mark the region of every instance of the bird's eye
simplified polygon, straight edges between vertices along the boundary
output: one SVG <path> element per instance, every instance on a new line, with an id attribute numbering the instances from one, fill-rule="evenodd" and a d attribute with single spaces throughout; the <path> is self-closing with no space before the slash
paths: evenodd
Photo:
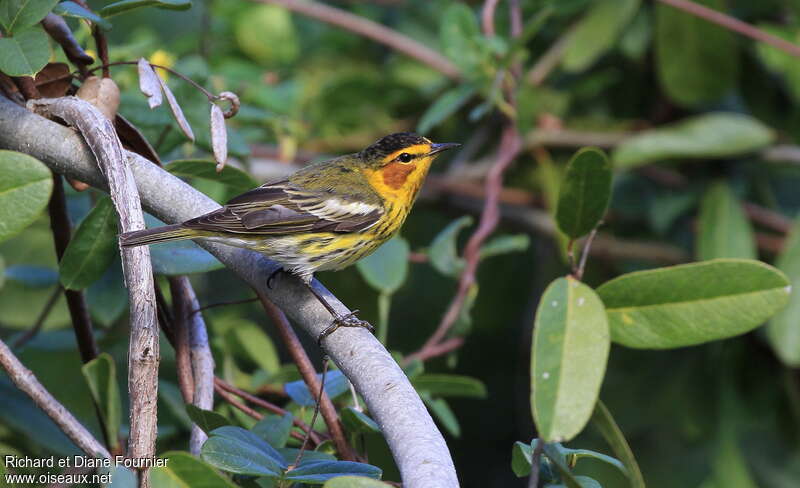
<path id="1" fill-rule="evenodd" d="M 411 161 L 413 158 L 412 154 L 407 153 L 402 153 L 398 156 L 398 160 L 403 163 L 407 163 Z"/>

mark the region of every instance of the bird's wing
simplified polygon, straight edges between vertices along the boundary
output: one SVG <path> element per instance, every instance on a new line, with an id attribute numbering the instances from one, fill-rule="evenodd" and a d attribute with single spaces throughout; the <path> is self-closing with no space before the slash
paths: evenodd
<path id="1" fill-rule="evenodd" d="M 384 212 L 379 198 L 361 198 L 357 195 L 343 195 L 329 190 L 303 189 L 293 185 L 288 179 L 270 183 L 233 198 L 223 208 L 183 223 L 184 227 L 195 229 L 236 233 L 275 235 L 315 231 L 326 232 L 355 232 L 364 230 L 375 224 Z"/>

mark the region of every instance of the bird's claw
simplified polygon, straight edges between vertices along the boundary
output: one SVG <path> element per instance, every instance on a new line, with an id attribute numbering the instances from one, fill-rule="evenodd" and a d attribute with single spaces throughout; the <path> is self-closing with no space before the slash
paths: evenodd
<path id="1" fill-rule="evenodd" d="M 367 329 L 369 332 L 374 333 L 374 327 L 368 322 L 357 317 L 358 309 L 345 315 L 336 316 L 331 324 L 322 331 L 317 338 L 317 342 L 320 347 L 322 347 L 322 340 L 341 327 L 358 327 Z"/>

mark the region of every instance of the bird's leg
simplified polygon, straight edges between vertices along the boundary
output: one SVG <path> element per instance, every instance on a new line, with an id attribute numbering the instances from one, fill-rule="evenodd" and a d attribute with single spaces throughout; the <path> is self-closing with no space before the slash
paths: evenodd
<path id="1" fill-rule="evenodd" d="M 307 283 L 308 288 L 317 299 L 329 312 L 334 318 L 333 322 L 320 333 L 317 339 L 318 346 L 322 347 L 321 341 L 340 327 L 360 327 L 365 328 L 371 332 L 374 332 L 374 327 L 368 322 L 360 319 L 356 316 L 358 310 L 353 311 L 345 315 L 339 314 L 322 295 L 317 292 L 310 283 Z"/>

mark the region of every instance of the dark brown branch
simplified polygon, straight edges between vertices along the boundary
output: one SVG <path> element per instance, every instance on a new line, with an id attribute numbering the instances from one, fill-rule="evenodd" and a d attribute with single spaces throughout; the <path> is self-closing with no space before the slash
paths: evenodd
<path id="1" fill-rule="evenodd" d="M 254 0 L 260 3 L 276 4 L 309 17 L 334 25 L 384 44 L 395 50 L 420 61 L 432 68 L 453 79 L 461 79 L 461 73 L 458 67 L 441 54 L 420 43 L 413 39 L 375 22 L 328 5 L 310 0 Z"/>
<path id="2" fill-rule="evenodd" d="M 27 100 L 42 98 L 38 90 L 35 85 L 34 78 L 27 76 L 23 76 L 21 77 L 14 77 L 13 79 L 19 90 L 25 98 Z"/>
<path id="3" fill-rule="evenodd" d="M 61 16 L 51 13 L 42 20 L 42 25 L 51 38 L 61 46 L 65 54 L 70 61 L 79 68 L 82 75 L 86 74 L 86 66 L 90 65 L 94 63 L 94 59 L 86 53 L 74 37 L 73 34 L 65 21 Z"/>
<path id="4" fill-rule="evenodd" d="M 63 290 L 65 295 L 82 361 L 86 363 L 97 357 L 99 352 L 94 336 L 91 318 L 83 293 L 75 290 Z M 49 204 L 50 224 L 53 236 L 57 259 L 61 260 L 71 238 L 71 228 L 66 206 L 66 199 L 64 191 L 62 177 L 57 174 L 53 174 L 53 188 Z"/>
<path id="5" fill-rule="evenodd" d="M 169 277 L 170 290 L 173 300 L 173 319 L 172 323 L 175 342 L 174 346 L 176 355 L 176 365 L 179 388 L 186 404 L 192 404 L 194 396 L 194 381 L 190 353 L 190 326 L 189 322 L 193 307 L 187 302 L 188 296 L 183 288 L 187 285 L 181 277 Z"/>
<path id="6" fill-rule="evenodd" d="M 257 291 L 260 300 L 266 312 L 276 327 L 289 352 L 310 392 L 320 391 L 320 382 L 312 364 L 284 313 L 265 296 Z M 355 453 L 347 441 L 335 407 L 327 394 L 323 392 L 320 403 L 320 410 L 340 457 L 345 460 L 356 460 Z"/>
<path id="7" fill-rule="evenodd" d="M 663 3 L 690 14 L 760 42 L 766 43 L 791 55 L 796 57 L 800 57 L 800 46 L 763 31 L 751 25 L 736 18 L 715 10 L 688 0 L 657 0 Z"/>

